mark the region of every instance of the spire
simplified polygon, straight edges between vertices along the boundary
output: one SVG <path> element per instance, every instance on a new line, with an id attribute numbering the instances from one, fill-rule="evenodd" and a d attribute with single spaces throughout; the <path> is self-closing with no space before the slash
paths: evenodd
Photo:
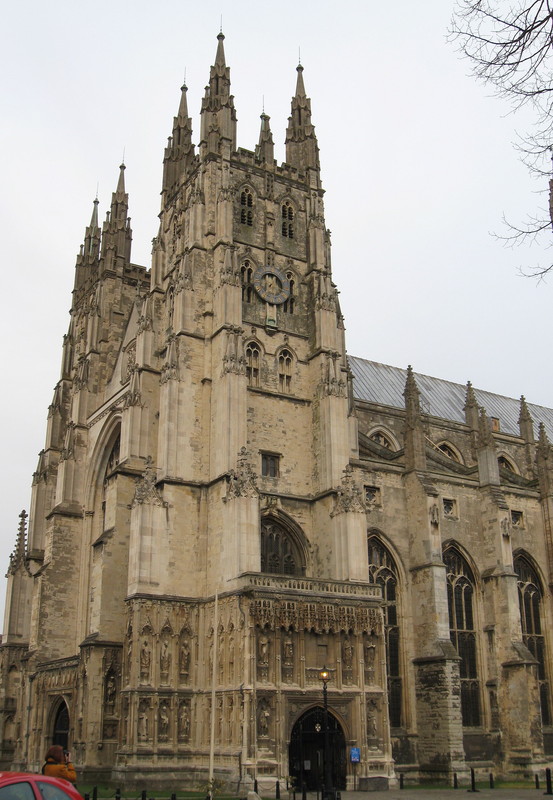
<path id="1" fill-rule="evenodd" d="M 220 32 L 217 37 L 218 41 L 215 63 L 211 68 L 209 82 L 202 101 L 201 114 L 201 132 L 200 151 L 202 156 L 209 154 L 222 155 L 227 158 L 236 150 L 236 112 L 234 106 L 234 99 L 230 92 L 230 70 L 226 65 L 223 43 L 225 36 Z"/>
<path id="2" fill-rule="evenodd" d="M 263 112 L 261 115 L 261 121 L 259 141 L 255 152 L 256 160 L 270 164 L 274 163 L 274 145 L 273 138 L 270 126 L 270 117 Z"/>
<path id="3" fill-rule="evenodd" d="M 319 170 L 319 151 L 314 127 L 311 122 L 311 101 L 306 95 L 303 78 L 303 66 L 299 63 L 297 70 L 296 92 L 291 103 L 291 115 L 288 120 L 288 125 L 286 135 L 286 162 L 301 170 L 310 168 Z"/>
<path id="4" fill-rule="evenodd" d="M 117 185 L 116 194 L 120 194 L 125 195 L 125 187 L 124 172 L 126 168 L 123 162 L 120 166 L 120 172 Z"/>
<path id="5" fill-rule="evenodd" d="M 97 266 L 100 252 L 100 242 L 101 232 L 98 223 L 98 199 L 97 196 L 93 202 L 93 208 L 89 226 L 86 227 L 84 241 L 82 245 L 76 262 L 75 289 L 78 290 L 92 273 Z"/>
<path id="6" fill-rule="evenodd" d="M 119 168 L 119 173 L 116 191 L 112 195 L 111 207 L 102 228 L 102 247 L 101 254 L 106 260 L 106 267 L 113 270 L 119 262 L 130 263 L 132 235 L 128 213 L 128 195 L 125 190 L 125 181 L 124 172 L 126 168 L 123 162 Z"/>
<path id="7" fill-rule="evenodd" d="M 164 168 L 162 192 L 171 192 L 176 190 L 182 176 L 188 174 L 194 162 L 194 147 L 192 143 L 192 122 L 188 115 L 187 100 L 187 85 L 182 83 L 180 102 L 177 116 L 173 118 L 173 124 L 172 135 L 169 139 L 164 156 Z"/>
<path id="8" fill-rule="evenodd" d="M 225 37 L 221 30 L 217 36 L 218 43 L 215 61 L 215 66 L 224 68 L 226 67 L 225 58 L 224 48 L 223 44 Z"/>

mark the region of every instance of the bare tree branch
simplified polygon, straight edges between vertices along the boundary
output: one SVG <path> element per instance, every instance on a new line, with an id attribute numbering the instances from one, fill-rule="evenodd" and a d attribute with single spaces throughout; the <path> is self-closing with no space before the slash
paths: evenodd
<path id="1" fill-rule="evenodd" d="M 530 172 L 543 180 L 544 176 L 551 177 L 551 152 L 553 141 L 553 0 L 514 0 L 513 4 L 505 0 L 458 0 L 450 28 L 450 39 L 458 44 L 460 52 L 471 61 L 473 74 L 481 81 L 493 87 L 498 95 L 508 99 L 515 110 L 524 105 L 530 105 L 535 113 L 534 129 L 519 138 L 515 146 Z M 553 181 L 549 180 L 549 209 L 541 216 L 530 216 L 526 224 L 514 225 L 504 219 L 508 233 L 497 237 L 508 243 L 519 244 L 528 240 L 541 241 L 545 236 L 549 247 L 553 231 Z M 553 268 L 552 264 L 520 270 L 523 274 L 541 279 Z"/>

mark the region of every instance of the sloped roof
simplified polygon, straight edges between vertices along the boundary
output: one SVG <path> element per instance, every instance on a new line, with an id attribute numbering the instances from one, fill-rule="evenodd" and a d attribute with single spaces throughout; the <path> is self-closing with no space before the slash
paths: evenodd
<path id="1" fill-rule="evenodd" d="M 405 405 L 403 393 L 405 388 L 407 370 L 351 356 L 347 357 L 354 380 L 353 386 L 355 398 L 365 401 L 403 409 Z M 426 375 L 413 373 L 420 393 L 422 411 L 443 419 L 465 423 L 464 409 L 466 394 L 466 386 Z M 520 431 L 518 423 L 521 401 L 473 388 L 478 405 L 483 406 L 488 416 L 500 419 L 500 432 L 520 436 Z M 549 439 L 553 442 L 553 410 L 527 402 L 527 406 L 534 423 L 534 433 L 537 438 L 539 424 L 543 422 Z"/>

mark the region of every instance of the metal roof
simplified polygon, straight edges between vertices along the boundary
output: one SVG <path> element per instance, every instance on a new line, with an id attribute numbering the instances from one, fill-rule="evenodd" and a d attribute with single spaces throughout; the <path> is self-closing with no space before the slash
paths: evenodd
<path id="1" fill-rule="evenodd" d="M 407 370 L 382 364 L 348 355 L 348 362 L 354 378 L 353 388 L 355 398 L 365 401 L 403 409 L 405 405 L 403 393 L 405 388 Z M 414 372 L 415 379 L 420 393 L 421 407 L 424 413 L 447 420 L 465 423 L 464 409 L 466 394 L 466 386 Z M 500 432 L 520 436 L 518 421 L 521 401 L 474 388 L 475 397 L 479 405 L 484 408 L 488 416 L 500 419 Z M 533 404 L 526 403 L 534 423 L 534 432 L 537 437 L 539 423 L 543 423 L 549 439 L 553 442 L 553 409 Z"/>

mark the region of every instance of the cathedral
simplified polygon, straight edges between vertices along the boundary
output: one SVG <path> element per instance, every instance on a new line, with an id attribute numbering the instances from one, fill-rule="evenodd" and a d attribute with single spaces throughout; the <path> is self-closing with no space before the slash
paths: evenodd
<path id="1" fill-rule="evenodd" d="M 39 770 L 49 744 L 68 746 L 82 781 L 133 787 L 202 786 L 212 778 L 243 795 L 257 780 L 260 791 L 273 792 L 276 786 L 374 789 L 395 786 L 401 774 L 407 781 L 450 781 L 474 768 L 511 778 L 531 777 L 553 763 L 553 531 L 553 410 L 348 355 L 331 260 L 317 141 L 300 64 L 286 132 L 286 162 L 276 164 L 269 116 L 262 114 L 258 144 L 251 151 L 238 146 L 236 114 L 221 32 L 201 107 L 198 146 L 194 146 L 185 85 L 164 154 L 160 220 L 149 268 L 133 263 L 124 165 L 102 224 L 96 198 L 75 268 L 70 319 L 27 513 L 22 511 L 9 566 L 5 617 L 0 656 L 0 768 Z"/>

